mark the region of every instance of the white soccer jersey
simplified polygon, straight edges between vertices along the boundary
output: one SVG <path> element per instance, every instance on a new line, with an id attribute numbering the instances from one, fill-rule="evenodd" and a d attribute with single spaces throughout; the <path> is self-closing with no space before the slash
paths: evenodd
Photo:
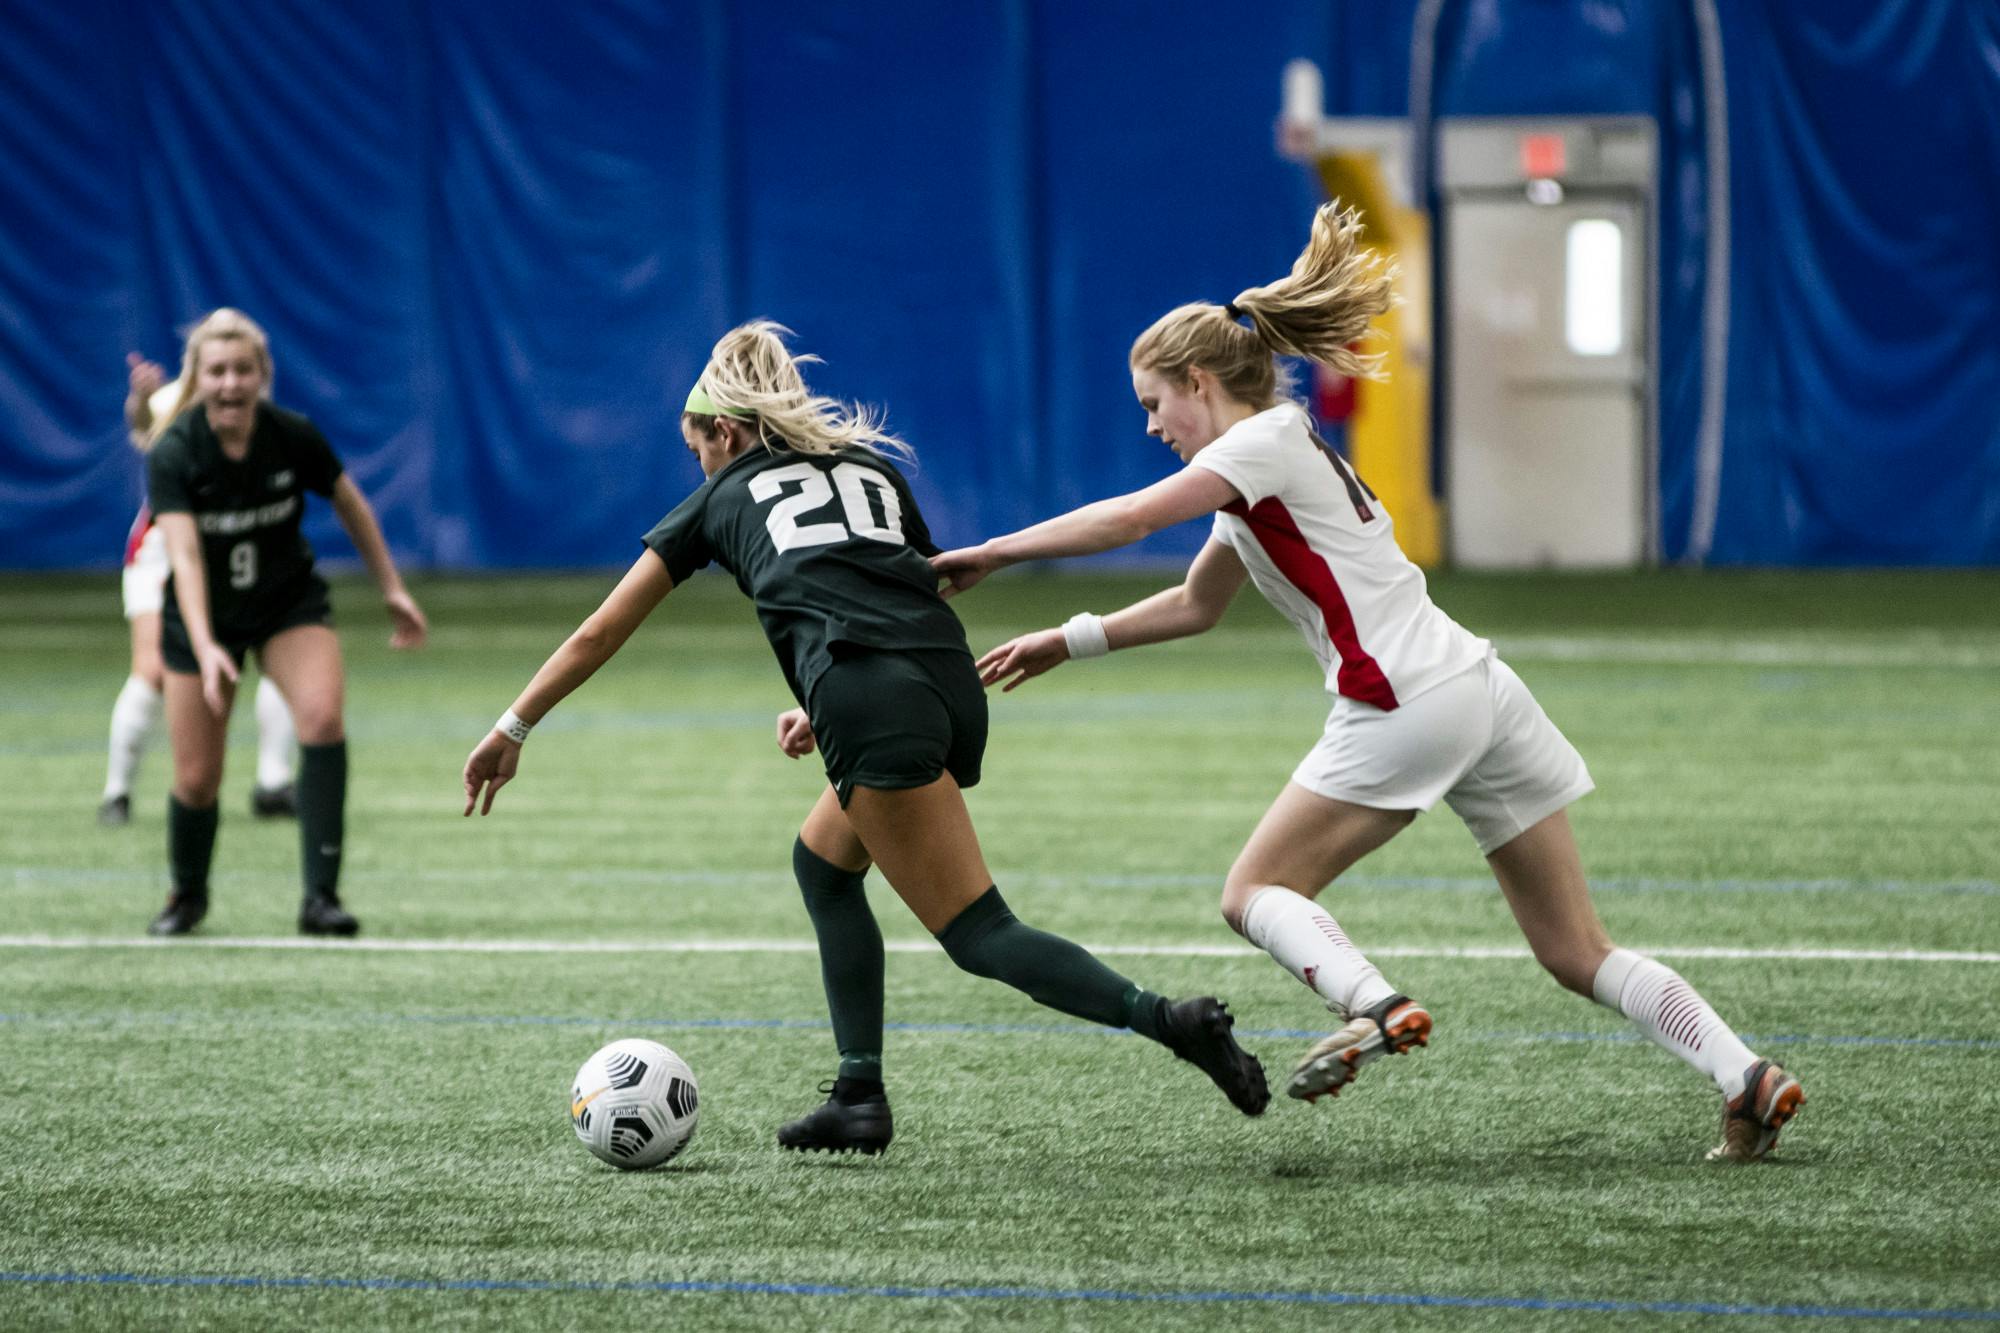
<path id="1" fill-rule="evenodd" d="M 1241 497 L 1215 513 L 1213 534 L 1235 550 L 1263 595 L 1298 627 L 1322 665 L 1329 691 L 1388 711 L 1481 661 L 1491 646 L 1456 623 L 1429 600 L 1423 573 L 1399 550 L 1388 513 L 1341 459 L 1315 441 L 1303 410 L 1288 402 L 1239 422 L 1195 455 L 1189 465 L 1205 468 L 1228 481 Z"/>

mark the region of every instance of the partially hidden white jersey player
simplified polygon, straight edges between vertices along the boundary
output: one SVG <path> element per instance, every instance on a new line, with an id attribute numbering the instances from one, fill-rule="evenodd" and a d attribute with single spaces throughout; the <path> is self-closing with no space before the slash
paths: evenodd
<path id="1" fill-rule="evenodd" d="M 130 628 L 132 651 L 128 677 L 116 699 L 110 723 L 105 784 L 100 798 L 99 821 L 112 828 L 130 823 L 130 794 L 144 753 L 159 733 L 163 710 L 162 663 L 159 646 L 165 585 L 171 572 L 164 537 L 143 501 L 127 534 L 121 571 L 123 614 Z M 257 773 L 251 799 L 253 814 L 280 817 L 294 813 L 292 783 L 296 738 L 289 708 L 273 681 L 260 675 L 254 706 L 259 731 Z M 129 357 L 130 389 L 125 412 L 132 446 L 144 453 L 180 412 L 182 391 L 180 381 L 166 381 L 162 367 L 134 354 Z"/>
<path id="2" fill-rule="evenodd" d="M 1565 808 L 1593 788 L 1583 760 L 1493 648 L 1431 603 L 1422 573 L 1397 547 L 1389 514 L 1347 463 L 1315 437 L 1276 356 L 1305 356 L 1349 375 L 1372 375 L 1375 361 L 1352 350 L 1392 299 L 1392 277 L 1360 242 L 1360 220 L 1330 204 L 1318 211 L 1309 245 L 1288 278 L 1240 293 L 1230 304 L 1194 303 L 1170 311 L 1138 338 L 1129 355 L 1134 387 L 1150 431 L 1188 466 L 1153 487 L 1083 507 L 1019 532 L 934 558 L 932 566 L 960 592 L 1009 563 L 1097 553 L 1129 544 L 1169 525 L 1212 514 L 1212 534 L 1181 584 L 1105 617 L 1086 614 L 996 647 L 979 661 L 984 679 L 1010 689 L 1066 661 L 1206 631 L 1248 580 L 1298 628 L 1315 655 L 1333 702 L 1323 734 L 1257 827 L 1225 879 L 1221 905 L 1226 921 L 1317 994 L 1343 1025 L 1298 1060 L 1287 1090 L 1304 1101 L 1338 1093 L 1370 1061 L 1427 1044 L 1433 1021 L 1422 1005 L 1393 988 L 1316 899 L 1338 875 L 1442 800 L 1466 823 L 1539 960 L 1563 986 L 1623 1013 L 1648 1037 L 1710 1078 L 1723 1096 L 1722 1141 L 1710 1158 L 1748 1162 L 1764 1157 L 1805 1099 L 1797 1078 L 1751 1051 L 1685 979 L 1657 961 L 1613 945 L 1595 911 Z"/>

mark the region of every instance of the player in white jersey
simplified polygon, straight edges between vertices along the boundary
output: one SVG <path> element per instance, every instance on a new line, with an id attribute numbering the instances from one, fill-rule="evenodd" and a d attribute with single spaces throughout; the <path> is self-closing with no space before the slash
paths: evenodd
<path id="1" fill-rule="evenodd" d="M 1009 690 L 1065 661 L 1199 633 L 1212 627 L 1247 578 L 1300 629 L 1319 662 L 1334 703 L 1324 733 L 1250 837 L 1224 882 L 1224 919 L 1316 993 L 1344 1024 L 1299 1060 L 1287 1091 L 1305 1101 L 1336 1093 L 1373 1059 L 1427 1044 L 1433 1021 L 1423 1006 L 1396 991 L 1316 900 L 1326 885 L 1442 799 L 1471 830 L 1537 959 L 1563 986 L 1620 1011 L 1654 1041 L 1710 1077 L 1723 1095 L 1723 1142 L 1709 1157 L 1743 1162 L 1763 1157 L 1805 1098 L 1797 1079 L 1758 1058 L 1685 980 L 1659 962 L 1613 945 L 1595 911 L 1565 807 L 1593 788 L 1584 763 L 1512 670 L 1429 600 L 1423 573 L 1400 552 L 1387 511 L 1342 459 L 1315 436 L 1275 355 L 1308 357 L 1349 375 L 1373 375 L 1377 361 L 1351 350 L 1391 301 L 1391 277 L 1358 242 L 1359 218 L 1329 203 L 1318 212 L 1308 247 L 1286 279 L 1241 293 L 1225 306 L 1197 302 L 1170 311 L 1137 339 L 1129 362 L 1147 425 L 1187 466 L 1158 484 L 932 560 L 958 592 L 1010 563 L 1106 552 L 1188 519 L 1212 514 L 1213 532 L 1181 584 L 1103 618 L 1088 614 L 1003 644 L 980 659 L 983 679 Z"/>
<path id="2" fill-rule="evenodd" d="M 163 535 L 143 504 L 127 536 L 122 573 L 123 608 L 130 627 L 131 661 L 127 679 L 117 697 L 111 718 L 105 786 L 99 804 L 99 822 L 107 826 L 123 826 L 130 822 L 130 793 L 143 753 L 158 732 L 164 704 L 160 639 L 165 585 L 171 572 Z M 290 710 L 273 680 L 261 675 L 255 697 L 255 714 L 259 730 L 257 774 L 251 797 L 252 814 L 262 817 L 295 815 L 292 771 L 297 741 Z M 180 412 L 180 383 L 167 383 L 162 366 L 133 353 L 128 354 L 129 390 L 124 410 L 131 442 L 144 453 Z"/>

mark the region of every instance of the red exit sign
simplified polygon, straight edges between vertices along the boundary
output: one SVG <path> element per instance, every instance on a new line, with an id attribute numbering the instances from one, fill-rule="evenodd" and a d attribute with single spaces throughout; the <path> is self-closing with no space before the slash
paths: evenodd
<path id="1" fill-rule="evenodd" d="M 1522 172 L 1530 179 L 1547 179 L 1561 177 L 1566 171 L 1566 144 L 1563 136 L 1558 133 L 1535 133 L 1523 135 L 1520 140 L 1520 156 Z"/>

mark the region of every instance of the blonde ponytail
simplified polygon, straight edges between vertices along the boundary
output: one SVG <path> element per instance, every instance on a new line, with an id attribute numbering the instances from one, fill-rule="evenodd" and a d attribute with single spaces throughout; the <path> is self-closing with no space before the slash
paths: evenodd
<path id="1" fill-rule="evenodd" d="M 1180 383 L 1197 364 L 1210 372 L 1229 395 L 1262 410 L 1290 398 L 1294 388 L 1290 375 L 1273 361 L 1273 354 L 1308 358 L 1354 378 L 1381 378 L 1380 355 L 1355 352 L 1352 345 L 1366 337 L 1371 321 L 1393 305 L 1395 272 L 1378 253 L 1360 243 L 1363 224 L 1359 214 L 1332 201 L 1317 209 L 1309 242 L 1285 279 L 1242 291 L 1226 306 L 1203 302 L 1180 306 L 1157 321 L 1135 341 L 1130 356 L 1131 367 L 1154 370 Z"/>
<path id="2" fill-rule="evenodd" d="M 798 453 L 824 455 L 855 446 L 911 462 L 915 452 L 903 441 L 885 431 L 879 414 L 864 406 L 846 404 L 810 393 L 799 371 L 800 365 L 821 360 L 814 355 L 790 353 L 783 340 L 792 331 L 772 321 L 758 320 L 734 328 L 716 343 L 698 384 L 722 415 L 753 420 L 760 441 L 769 449 L 787 448 Z M 707 434 L 713 431 L 715 417 L 689 412 Z"/>

